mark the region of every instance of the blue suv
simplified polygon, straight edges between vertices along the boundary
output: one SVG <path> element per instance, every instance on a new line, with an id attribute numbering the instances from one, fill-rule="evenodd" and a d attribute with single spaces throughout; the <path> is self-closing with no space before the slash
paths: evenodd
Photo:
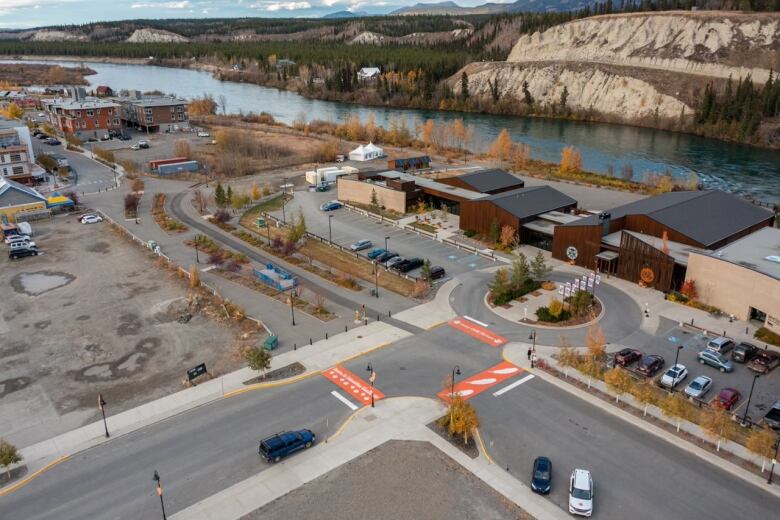
<path id="1" fill-rule="evenodd" d="M 311 447 L 315 441 L 315 435 L 311 430 L 305 429 L 300 430 L 284 432 L 276 434 L 261 441 L 259 447 L 259 455 L 268 462 L 278 462 L 284 457 L 298 450 Z"/>

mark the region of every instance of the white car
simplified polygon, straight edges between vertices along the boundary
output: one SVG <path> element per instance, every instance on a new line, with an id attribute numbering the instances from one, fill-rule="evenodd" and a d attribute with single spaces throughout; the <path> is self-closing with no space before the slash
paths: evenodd
<path id="1" fill-rule="evenodd" d="M 17 247 L 18 244 L 31 245 L 34 247 L 36 246 L 35 242 L 31 241 L 29 236 L 23 235 L 16 235 L 14 236 L 6 237 L 5 242 L 7 244 L 12 248 Z"/>
<path id="2" fill-rule="evenodd" d="M 38 112 L 38 117 L 45 117 L 45 113 L 44 112 L 40 112 L 39 114 Z"/>
<path id="3" fill-rule="evenodd" d="M 133 144 L 130 148 L 132 149 L 130 150 L 139 150 L 140 148 L 141 147 L 137 144 Z"/>
<path id="4" fill-rule="evenodd" d="M 80 220 L 82 224 L 91 224 L 98 223 L 103 221 L 102 217 L 101 217 L 97 215 L 83 215 Z"/>
<path id="5" fill-rule="evenodd" d="M 209 132 L 203 131 L 199 131 L 197 134 L 198 137 L 210 137 L 210 136 Z"/>
<path id="6" fill-rule="evenodd" d="M 576 515 L 590 517 L 593 512 L 593 502 L 594 488 L 591 474 L 588 470 L 580 469 L 575 469 L 572 473 L 570 478 L 569 495 L 569 512 Z"/>
<path id="7" fill-rule="evenodd" d="M 681 364 L 676 364 L 668 369 L 661 378 L 660 384 L 669 388 L 673 388 L 687 377 L 688 373 L 687 368 Z"/>

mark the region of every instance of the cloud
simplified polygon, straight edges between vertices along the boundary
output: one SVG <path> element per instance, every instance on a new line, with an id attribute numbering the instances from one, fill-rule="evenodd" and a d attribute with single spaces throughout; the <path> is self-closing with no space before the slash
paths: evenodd
<path id="1" fill-rule="evenodd" d="M 0 3 L 0 15 L 4 15 L 9 14 L 16 10 L 20 9 L 31 8 L 36 9 L 40 7 L 41 0 L 2 0 Z M 60 3 L 65 3 L 69 0 L 55 0 L 49 3 Z M 0 21 L 0 25 L 9 26 L 10 24 L 5 21 Z"/>
<path id="2" fill-rule="evenodd" d="M 261 2 L 250 5 L 251 8 L 273 12 L 284 10 L 292 11 L 302 9 L 308 9 L 313 6 L 307 1 L 290 1 L 288 2 Z"/>
<path id="3" fill-rule="evenodd" d="M 187 0 L 183 0 L 179 1 L 171 1 L 155 3 L 156 2 L 136 3 L 131 5 L 131 8 L 135 9 L 142 8 L 175 9 L 186 9 L 192 7 L 191 1 Z"/>

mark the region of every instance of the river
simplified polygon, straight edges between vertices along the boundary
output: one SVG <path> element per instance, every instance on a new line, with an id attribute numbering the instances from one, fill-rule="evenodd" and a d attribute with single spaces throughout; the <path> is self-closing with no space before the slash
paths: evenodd
<path id="1" fill-rule="evenodd" d="M 562 147 L 573 145 L 581 151 L 584 170 L 606 173 L 611 167 L 618 176 L 624 165 L 631 164 L 636 179 L 647 173 L 669 172 L 684 179 L 694 172 L 707 187 L 718 188 L 770 202 L 780 201 L 780 151 L 761 149 L 683 134 L 622 125 L 566 121 L 560 120 L 361 106 L 306 98 L 295 93 L 249 84 L 218 81 L 203 71 L 143 65 L 84 63 L 98 73 L 87 77 L 91 88 L 105 84 L 114 89 L 158 90 L 190 99 L 208 93 L 216 99 L 223 95 L 227 98 L 227 111 L 232 113 L 269 112 L 275 119 L 289 124 L 302 113 L 308 121 L 315 119 L 341 121 L 355 113 L 364 120 L 373 112 L 379 125 L 386 126 L 393 117 L 405 118 L 410 128 L 429 117 L 441 124 L 461 116 L 475 131 L 475 147 L 484 148 L 506 127 L 515 140 L 529 144 L 532 158 L 558 163 Z M 73 66 L 74 62 L 55 62 L 65 66 Z"/>

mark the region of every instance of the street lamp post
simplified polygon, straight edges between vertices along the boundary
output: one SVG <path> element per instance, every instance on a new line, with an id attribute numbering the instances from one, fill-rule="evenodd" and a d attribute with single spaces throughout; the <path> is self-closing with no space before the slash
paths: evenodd
<path id="1" fill-rule="evenodd" d="M 682 345 L 678 345 L 676 349 L 676 353 L 675 360 L 673 367 L 677 367 L 677 363 L 679 358 L 679 355 L 680 351 L 685 347 Z M 673 383 L 669 392 L 674 393 L 675 386 Z"/>
<path id="2" fill-rule="evenodd" d="M 329 242 L 332 246 L 332 232 L 331 221 L 333 217 L 333 215 L 329 215 L 328 217 L 329 237 Z"/>
<path id="3" fill-rule="evenodd" d="M 156 484 L 156 491 L 160 499 L 163 520 L 167 520 L 164 505 L 163 495 L 163 491 L 159 474 L 155 469 L 153 479 Z"/>
<path id="4" fill-rule="evenodd" d="M 746 422 L 748 412 L 750 404 L 752 397 L 752 395 L 756 381 L 760 376 L 760 374 L 755 374 L 752 381 L 749 396 L 746 407 L 745 408 L 745 412 L 742 419 L 743 426 Z"/>
<path id="5" fill-rule="evenodd" d="M 282 193 L 282 203 L 283 219 L 283 223 L 287 224 L 286 223 L 285 206 L 286 199 L 286 195 L 287 177 L 283 178 Z"/>
<path id="6" fill-rule="evenodd" d="M 453 405 L 455 394 L 454 395 L 455 377 L 457 375 L 461 375 L 461 373 L 459 365 L 456 365 L 452 371 L 451 383 L 450 402 L 450 406 L 451 410 L 450 411 L 451 415 L 450 419 L 450 423 L 452 423 L 454 409 Z"/>
<path id="7" fill-rule="evenodd" d="M 200 264 L 199 263 L 199 256 L 198 245 L 196 241 L 195 245 L 195 249 L 196 263 Z"/>
<path id="8" fill-rule="evenodd" d="M 376 260 L 374 260 L 374 264 L 375 284 L 375 289 L 374 294 L 377 299 L 379 297 L 378 290 L 378 285 L 379 269 L 378 264 Z"/>
<path id="9" fill-rule="evenodd" d="M 371 387 L 371 408 L 375 407 L 374 394 L 374 383 L 376 378 L 376 374 L 370 362 L 369 362 L 367 366 L 366 371 L 370 373 L 369 380 Z"/>
<path id="10" fill-rule="evenodd" d="M 389 236 L 385 236 L 384 239 L 384 248 L 387 252 L 388 245 L 388 241 L 390 237 Z"/>
<path id="11" fill-rule="evenodd" d="M 104 425 L 105 435 L 106 439 L 110 437 L 108 429 L 106 420 L 105 411 L 106 401 L 102 398 L 102 394 L 98 394 L 98 406 L 101 411 Z"/>
<path id="12" fill-rule="evenodd" d="M 294 305 L 294 292 L 295 288 L 293 286 L 290 291 L 290 303 L 292 322 L 292 326 L 295 326 Z"/>
<path id="13" fill-rule="evenodd" d="M 780 434 L 776 439 L 774 444 L 775 450 L 769 475 L 767 482 L 768 484 L 772 484 L 773 480 L 774 468 L 775 468 L 776 460 L 778 456 L 778 449 L 780 449 Z"/>

